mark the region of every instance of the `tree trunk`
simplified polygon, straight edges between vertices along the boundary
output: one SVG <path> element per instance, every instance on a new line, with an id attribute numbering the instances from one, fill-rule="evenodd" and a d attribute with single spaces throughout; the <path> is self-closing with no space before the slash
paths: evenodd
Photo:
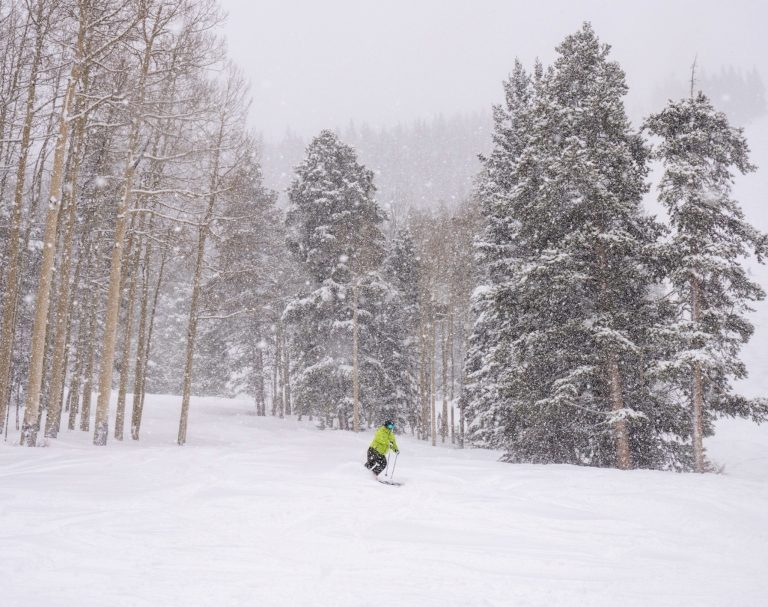
<path id="1" fill-rule="evenodd" d="M 291 415 L 292 413 L 291 395 L 290 384 L 290 358 L 288 344 L 287 332 L 284 327 L 283 332 L 283 387 L 285 410 L 286 415 Z"/>
<path id="2" fill-rule="evenodd" d="M 186 443 L 186 439 L 193 369 L 193 359 L 196 336 L 198 306 L 201 289 L 203 263 L 208 226 L 206 222 L 198 229 L 198 243 L 194 277 L 187 331 L 187 341 L 183 382 L 182 406 L 181 411 L 178 438 L 177 443 L 182 446 Z"/>
<path id="3" fill-rule="evenodd" d="M 632 460 L 630 452 L 628 429 L 626 420 L 622 418 L 614 421 L 614 429 L 616 445 L 617 461 L 617 465 L 619 469 L 626 470 L 632 468 Z M 610 393 L 612 408 L 614 412 L 620 411 L 624 409 L 624 405 L 622 393 L 622 385 L 617 356 L 611 352 L 609 360 Z"/>
<path id="4" fill-rule="evenodd" d="M 360 432 L 360 413 L 359 390 L 358 344 L 359 337 L 358 320 L 358 299 L 359 295 L 356 283 L 353 288 L 353 371 L 352 375 L 353 389 L 353 432 Z"/>
<path id="5" fill-rule="evenodd" d="M 701 364 L 695 361 L 693 371 L 692 436 L 692 444 L 694 459 L 694 470 L 699 473 L 705 472 L 705 461 L 703 443 L 703 412 L 704 406 L 702 373 Z M 700 320 L 700 286 L 697 280 L 693 278 L 691 286 L 692 308 L 692 319 L 697 328 Z"/>
<path id="6" fill-rule="evenodd" d="M 96 321 L 97 309 L 94 303 L 90 309 L 87 345 L 87 360 L 85 372 L 85 380 L 83 386 L 83 391 L 80 426 L 81 431 L 89 431 L 90 425 L 90 415 L 93 387 L 93 379 L 96 347 L 95 343 L 96 337 Z"/>
<path id="7" fill-rule="evenodd" d="M 448 359 L 448 349 L 446 325 L 446 321 L 441 322 L 442 352 L 442 402 L 441 425 L 441 442 L 445 443 L 447 436 L 448 430 L 447 426 L 448 422 L 448 389 L 447 385 L 448 377 L 448 371 L 447 367 Z"/>
<path id="8" fill-rule="evenodd" d="M 153 331 L 159 296 L 163 278 L 165 265 L 167 260 L 168 248 L 164 248 L 153 297 L 153 302 L 149 320 L 146 343 L 146 350 L 141 371 L 141 391 L 137 409 L 135 401 L 132 416 L 132 438 L 138 441 L 142 419 L 146 390 L 146 381 L 151 350 Z"/>
<path id="9" fill-rule="evenodd" d="M 607 353 L 607 381 L 609 390 L 611 410 L 615 413 L 622 411 L 625 407 L 623 397 L 623 389 L 618 356 L 616 352 L 612 350 Z M 632 460 L 629 439 L 628 423 L 625 417 L 621 416 L 615 419 L 613 426 L 617 468 L 627 470 L 632 468 Z M 606 301 L 608 289 L 606 284 L 608 267 L 607 255 L 603 242 L 598 242 L 596 248 L 600 275 L 599 280 L 601 296 L 601 300 Z"/>
<path id="10" fill-rule="evenodd" d="M 147 312 L 149 297 L 149 271 L 152 251 L 151 240 L 148 239 L 145 249 L 142 273 L 142 282 L 139 321 L 137 340 L 136 357 L 134 367 L 134 383 L 132 405 L 131 428 L 131 436 L 133 440 L 138 440 L 138 427 L 137 420 L 140 415 L 139 411 L 144 380 L 143 372 L 146 349 Z M 150 218 L 150 232 L 152 222 Z"/>
<path id="11" fill-rule="evenodd" d="M 435 354 L 436 344 L 436 327 L 437 323 L 433 313 L 431 320 L 431 333 L 430 350 L 429 354 L 430 358 L 430 375 L 431 379 L 430 386 L 431 418 L 431 434 L 432 446 L 436 446 L 436 358 Z"/>
<path id="12" fill-rule="evenodd" d="M 126 249 L 126 263 L 130 263 L 129 272 L 126 277 L 129 281 L 129 291 L 127 301 L 126 317 L 124 321 L 123 342 L 121 357 L 121 364 L 115 422 L 115 440 L 123 440 L 125 420 L 125 411 L 127 386 L 130 369 L 130 355 L 132 340 L 137 278 L 141 248 L 141 243 L 134 247 L 133 234 L 128 236 L 128 243 Z M 143 229 L 143 216 L 141 217 L 139 230 Z"/>

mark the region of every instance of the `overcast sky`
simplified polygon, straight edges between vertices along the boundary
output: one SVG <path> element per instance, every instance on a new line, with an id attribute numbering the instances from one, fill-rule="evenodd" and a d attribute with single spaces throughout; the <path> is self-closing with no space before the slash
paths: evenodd
<path id="1" fill-rule="evenodd" d="M 746 69 L 757 68 L 765 80 L 768 44 L 765 32 L 766 2 L 755 0 L 592 0 L 588 1 L 448 0 L 220 0 L 228 15 L 225 31 L 231 56 L 243 69 L 253 84 L 252 124 L 270 139 L 278 138 L 288 129 L 308 137 L 322 128 L 366 122 L 374 126 L 386 126 L 434 115 L 486 110 L 501 99 L 501 81 L 508 74 L 517 55 L 528 65 L 538 56 L 545 62 L 552 60 L 555 46 L 585 20 L 591 21 L 602 41 L 613 45 L 613 55 L 627 72 L 630 89 L 627 106 L 635 120 L 653 109 L 651 101 L 666 81 L 687 79 L 694 55 L 705 70 L 714 72 L 729 64 Z"/>

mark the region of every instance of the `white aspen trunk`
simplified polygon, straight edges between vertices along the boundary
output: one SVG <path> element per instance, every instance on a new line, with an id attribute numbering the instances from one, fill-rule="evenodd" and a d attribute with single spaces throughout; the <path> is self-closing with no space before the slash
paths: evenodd
<path id="1" fill-rule="evenodd" d="M 139 411 L 144 380 L 143 375 L 144 360 L 146 351 L 146 338 L 149 291 L 149 268 L 151 260 L 151 240 L 148 240 L 145 248 L 144 255 L 139 320 L 137 335 L 136 357 L 134 367 L 134 383 L 132 405 L 131 428 L 131 436 L 133 440 L 138 440 L 138 429 L 137 418 Z M 150 217 L 150 232 L 152 222 Z"/>
<path id="2" fill-rule="evenodd" d="M 284 393 L 282 369 L 283 349 L 283 331 L 282 320 L 278 316 L 276 334 L 275 340 L 277 345 L 275 363 L 276 367 L 275 371 L 276 375 L 276 385 L 277 395 L 276 393 L 278 414 L 280 419 L 284 418 L 285 405 L 284 400 Z"/>
<path id="3" fill-rule="evenodd" d="M 50 194 L 43 239 L 43 252 L 35 308 L 35 313 L 31 343 L 31 356 L 25 407 L 25 413 L 21 432 L 20 443 L 35 447 L 35 430 L 39 415 L 39 404 L 42 382 L 44 355 L 51 287 L 55 257 L 57 228 L 64 174 L 64 161 L 69 131 L 69 110 L 72 106 L 75 88 L 80 76 L 85 30 L 85 16 L 81 15 L 80 28 L 78 35 L 76 56 L 73 62 L 59 120 L 59 126 L 50 181 Z"/>
<path id="4" fill-rule="evenodd" d="M 430 358 L 430 374 L 431 378 L 430 387 L 431 416 L 431 434 L 432 446 L 436 446 L 436 358 L 435 354 L 436 342 L 436 327 L 437 323 L 433 312 L 431 320 L 431 326 L 432 330 L 431 335 L 430 350 L 429 354 Z"/>
<path id="5" fill-rule="evenodd" d="M 290 378 L 288 371 L 288 340 L 285 335 L 285 327 L 283 326 L 280 332 L 282 343 L 281 349 L 283 355 L 281 359 L 280 370 L 283 384 L 282 391 L 283 415 L 291 415 L 291 390 L 288 386 L 288 382 Z"/>
<path id="6" fill-rule="evenodd" d="M 283 354 L 284 366 L 283 381 L 284 399 L 286 411 L 286 415 L 291 415 L 292 412 L 290 377 L 290 351 L 288 347 L 288 342 L 287 333 L 284 328 L 283 333 Z"/>
<path id="7" fill-rule="evenodd" d="M 143 364 L 141 371 L 141 388 L 140 397 L 137 409 L 135 403 L 132 413 L 132 437 L 135 441 L 139 439 L 146 389 L 146 380 L 148 372 L 148 368 L 151 352 L 152 337 L 158 302 L 160 289 L 161 289 L 165 266 L 167 259 L 168 249 L 164 248 L 157 280 L 154 291 L 152 308 L 149 318 L 149 324 L 146 341 L 146 349 Z"/>
<path id="8" fill-rule="evenodd" d="M 182 447 L 186 443 L 193 368 L 193 358 L 196 335 L 198 307 L 201 288 L 202 271 L 207 231 L 207 222 L 198 229 L 198 243 L 195 270 L 187 331 L 187 340 L 183 380 L 182 403 L 177 443 Z"/>
<path id="9" fill-rule="evenodd" d="M 277 330 L 277 325 L 275 328 L 275 354 L 273 367 L 272 371 L 273 375 L 272 380 L 272 399 L 271 414 L 273 417 L 277 415 L 278 399 L 278 374 L 280 355 L 280 347 Z"/>
<path id="10" fill-rule="evenodd" d="M 89 431 L 90 427 L 90 416 L 93 387 L 93 380 L 95 359 L 96 321 L 97 310 L 94 303 L 89 315 L 89 324 L 87 344 L 87 362 L 84 376 L 82 404 L 81 410 L 80 425 L 81 431 Z"/>
<path id="11" fill-rule="evenodd" d="M 448 373 L 447 365 L 448 361 L 448 349 L 446 325 L 446 321 L 444 319 L 441 324 L 442 350 L 442 402 L 441 425 L 441 442 L 445 443 L 448 432 L 448 389 L 447 387 Z"/>
<path id="12" fill-rule="evenodd" d="M 419 340 L 420 350 L 419 373 L 420 409 L 419 431 L 420 435 L 419 438 L 423 440 L 427 440 L 428 408 L 427 373 L 426 364 L 427 359 L 426 354 L 426 328 L 423 320 L 420 316 L 419 327 Z"/>
<path id="13" fill-rule="evenodd" d="M 124 321 L 123 336 L 123 346 L 121 356 L 121 364 L 115 420 L 115 427 L 114 436 L 116 440 L 123 440 L 124 434 L 126 398 L 128 380 L 130 369 L 130 356 L 132 340 L 137 278 L 141 248 L 141 243 L 134 247 L 134 237 L 132 233 L 128 239 L 126 250 L 126 264 L 131 256 L 128 280 L 129 284 L 129 291 L 127 301 L 126 317 Z M 140 220 L 140 232 L 143 227 L 143 214 Z"/>

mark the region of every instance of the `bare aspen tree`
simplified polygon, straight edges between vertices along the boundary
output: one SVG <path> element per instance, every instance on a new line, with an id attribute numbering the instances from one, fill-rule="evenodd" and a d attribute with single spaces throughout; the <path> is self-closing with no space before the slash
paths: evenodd
<path id="1" fill-rule="evenodd" d="M 182 405 L 179 426 L 178 445 L 186 444 L 189 409 L 192 385 L 193 360 L 198 320 L 198 308 L 201 290 L 206 244 L 220 192 L 224 185 L 225 177 L 223 170 L 230 171 L 233 166 L 242 160 L 236 156 L 242 151 L 244 120 L 248 105 L 245 99 L 247 88 L 242 76 L 231 66 L 226 73 L 226 80 L 221 86 L 220 97 L 214 105 L 217 109 L 212 140 L 211 163 L 207 203 L 197 231 L 198 236 L 189 315 L 187 326 L 187 340 L 182 392 Z M 278 356 L 276 362 L 278 374 L 280 364 Z M 279 344 L 280 338 L 279 331 L 276 339 Z"/>
<path id="2" fill-rule="evenodd" d="M 441 367 L 442 375 L 442 394 L 441 433 L 441 442 L 445 443 L 448 431 L 448 389 L 447 387 L 448 373 L 447 365 L 448 361 L 448 332 L 446 329 L 446 321 L 444 317 L 441 323 L 441 339 L 442 361 Z"/>
<path id="3" fill-rule="evenodd" d="M 430 412 L 431 426 L 430 426 L 432 446 L 436 446 L 436 437 L 437 433 L 436 428 L 436 357 L 435 353 L 436 349 L 436 345 L 437 323 L 434 311 L 434 307 L 432 304 L 431 309 L 431 315 L 430 319 L 431 331 L 429 348 L 430 362 Z"/>

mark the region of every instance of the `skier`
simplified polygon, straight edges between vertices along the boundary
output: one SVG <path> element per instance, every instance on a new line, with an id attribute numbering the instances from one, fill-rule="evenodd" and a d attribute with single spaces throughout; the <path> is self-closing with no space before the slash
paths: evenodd
<path id="1" fill-rule="evenodd" d="M 391 420 L 386 420 L 382 426 L 377 429 L 373 440 L 367 452 L 367 460 L 365 467 L 372 471 L 376 478 L 386 468 L 387 464 L 386 455 L 391 447 L 395 453 L 400 453 L 394 436 L 395 422 Z"/>

